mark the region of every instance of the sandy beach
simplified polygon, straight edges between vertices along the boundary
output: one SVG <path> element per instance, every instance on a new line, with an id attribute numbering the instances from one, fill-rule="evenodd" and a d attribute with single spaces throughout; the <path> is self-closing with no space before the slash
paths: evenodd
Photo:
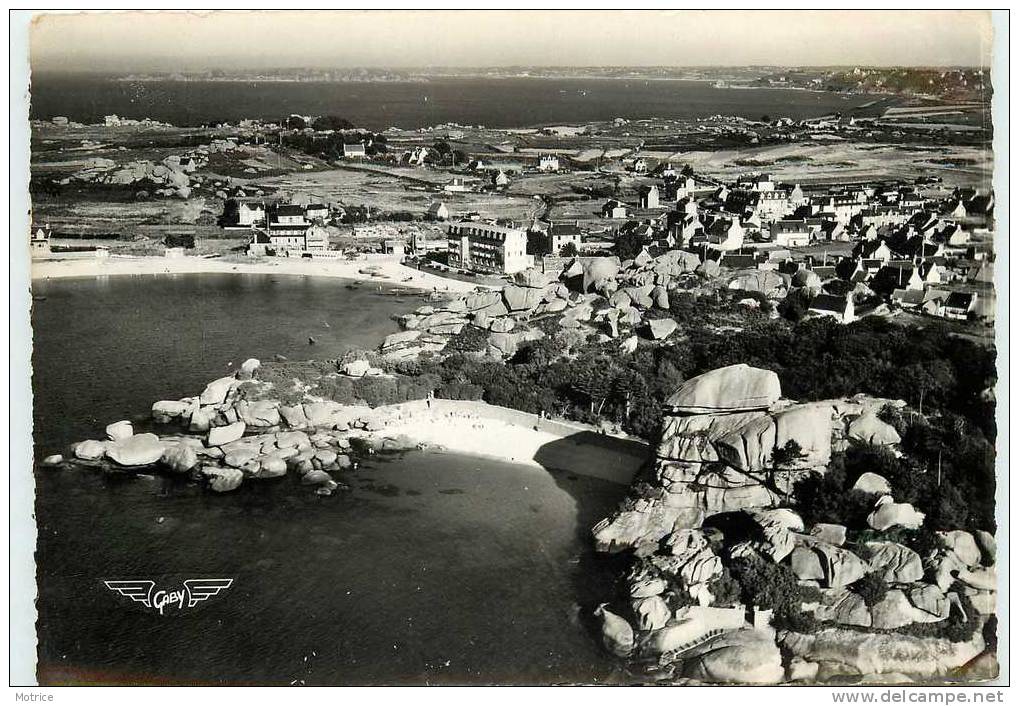
<path id="1" fill-rule="evenodd" d="M 182 257 L 177 258 L 114 256 L 107 257 L 55 256 L 48 258 L 33 259 L 31 268 L 32 280 L 84 277 L 170 274 L 234 273 L 241 274 L 274 274 L 338 278 L 441 292 L 469 292 L 484 285 L 449 279 L 409 267 L 392 260 L 373 260 L 264 258 L 247 262 L 239 262 L 218 258 Z"/>
<path id="2" fill-rule="evenodd" d="M 374 435 L 385 438 L 406 438 L 436 450 L 494 459 L 544 469 L 555 469 L 628 485 L 651 451 L 646 443 L 633 439 L 606 434 L 589 425 L 542 418 L 535 415 L 478 401 L 433 399 L 416 401 L 376 408 L 371 415 L 384 429 Z"/>

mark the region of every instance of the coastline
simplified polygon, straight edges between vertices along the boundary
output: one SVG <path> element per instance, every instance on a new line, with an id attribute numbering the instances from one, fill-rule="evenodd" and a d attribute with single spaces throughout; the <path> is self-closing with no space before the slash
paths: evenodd
<path id="1" fill-rule="evenodd" d="M 328 260 L 310 260 L 283 258 L 244 262 L 231 261 L 219 258 L 183 257 L 177 258 L 116 256 L 106 258 L 77 257 L 34 259 L 31 264 L 31 280 L 172 274 L 273 274 L 322 277 L 400 286 L 419 290 L 455 293 L 471 292 L 485 285 L 444 278 L 434 274 L 411 268 L 392 260 L 381 261 L 332 259 Z M 360 272 L 369 268 L 381 276 Z"/>
<path id="2" fill-rule="evenodd" d="M 436 399 L 420 400 L 375 408 L 369 416 L 384 428 L 370 437 L 407 439 L 440 453 L 453 453 L 496 460 L 548 470 L 558 470 L 596 478 L 628 486 L 651 453 L 650 447 L 642 441 L 603 433 L 591 426 L 544 418 L 531 414 L 478 401 Z"/>

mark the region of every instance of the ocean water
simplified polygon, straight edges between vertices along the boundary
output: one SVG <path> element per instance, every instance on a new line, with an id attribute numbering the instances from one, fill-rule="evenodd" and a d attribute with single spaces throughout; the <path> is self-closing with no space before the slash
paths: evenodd
<path id="1" fill-rule="evenodd" d="M 30 115 L 41 120 L 63 115 L 82 122 L 96 122 L 109 113 L 137 119 L 147 117 L 179 125 L 197 125 L 216 120 L 236 121 L 242 118 L 279 119 L 290 114 L 343 116 L 359 127 L 380 130 L 390 126 L 415 128 L 452 122 L 501 128 L 522 127 L 553 123 L 579 123 L 617 118 L 702 118 L 717 114 L 737 115 L 758 120 L 763 115 L 804 119 L 867 105 L 880 97 L 867 95 L 854 96 L 786 89 L 723 89 L 698 81 L 603 80 L 518 78 L 508 79 L 436 79 L 426 83 L 227 82 L 193 81 L 117 81 L 104 78 L 41 74 L 33 76 Z"/>
<path id="2" fill-rule="evenodd" d="M 39 678 L 42 683 L 418 684 L 431 683 L 546 683 L 619 681 L 616 665 L 599 646 L 589 613 L 606 593 L 616 566 L 591 551 L 588 528 L 613 508 L 626 490 L 604 481 L 468 457 L 417 451 L 365 460 L 357 470 L 340 476 L 352 490 L 322 499 L 292 478 L 246 484 L 234 494 L 212 495 L 184 482 L 161 478 L 108 477 L 98 473 L 37 468 Z M 330 281 L 272 276 L 197 275 L 41 282 L 34 285 L 35 356 L 35 440 L 38 453 L 52 453 L 71 440 L 101 436 L 104 424 L 120 417 L 144 417 L 153 399 L 194 393 L 231 360 L 282 353 L 293 358 L 326 355 L 349 345 L 366 346 L 395 328 L 388 316 L 414 304 Z M 188 577 L 234 578 L 233 586 L 200 608 L 161 616 L 113 595 L 101 582 L 116 579 L 150 579 L 167 588 Z M 320 341 L 309 350 L 309 333 Z"/>

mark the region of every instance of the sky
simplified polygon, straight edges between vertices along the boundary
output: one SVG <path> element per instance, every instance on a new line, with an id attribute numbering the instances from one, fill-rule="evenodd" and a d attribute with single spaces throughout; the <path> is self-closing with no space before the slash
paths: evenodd
<path id="1" fill-rule="evenodd" d="M 399 11 L 232 12 L 139 12 L 38 15 L 30 31 L 31 60 L 34 70 L 156 71 L 296 67 L 323 68 L 456 66 L 725 66 L 760 65 L 989 66 L 992 29 L 989 13 L 982 11 L 583 11 L 563 10 L 457 11 Z"/>

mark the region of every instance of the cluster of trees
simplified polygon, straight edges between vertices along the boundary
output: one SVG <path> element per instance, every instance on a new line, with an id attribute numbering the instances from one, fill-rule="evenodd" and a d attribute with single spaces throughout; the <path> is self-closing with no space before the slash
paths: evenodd
<path id="1" fill-rule="evenodd" d="M 283 135 L 283 143 L 285 147 L 328 160 L 336 160 L 342 157 L 344 143 L 361 142 L 366 143 L 365 152 L 369 157 L 387 153 L 388 148 L 386 136 L 380 133 L 376 134 L 366 131 L 359 131 L 354 134 L 336 132 L 325 135 L 299 133 L 287 134 Z"/>
<path id="2" fill-rule="evenodd" d="M 437 140 L 432 145 L 425 158 L 426 163 L 441 166 L 466 166 L 470 160 L 470 156 L 465 152 L 452 146 L 448 140 Z"/>

